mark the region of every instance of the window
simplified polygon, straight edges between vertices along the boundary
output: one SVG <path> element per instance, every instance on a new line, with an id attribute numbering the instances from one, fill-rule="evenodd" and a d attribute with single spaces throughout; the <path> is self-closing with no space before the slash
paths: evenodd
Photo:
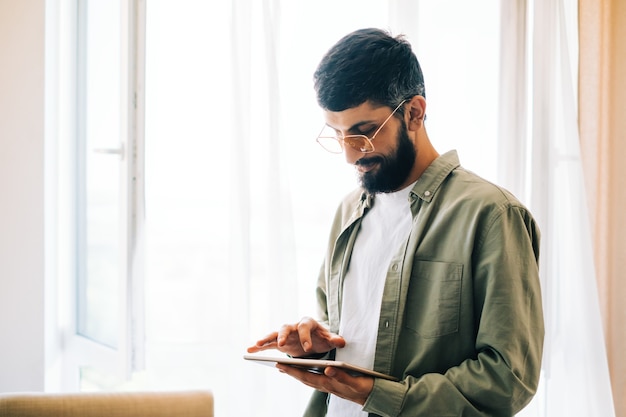
<path id="1" fill-rule="evenodd" d="M 78 207 L 78 267 L 77 328 L 78 334 L 113 348 L 119 347 L 120 291 L 120 276 L 125 272 L 122 264 L 125 245 L 121 235 L 126 202 L 122 191 L 125 179 L 121 177 L 122 165 L 125 158 L 125 144 L 121 135 L 121 115 L 119 110 L 121 99 L 121 56 L 120 45 L 121 27 L 119 2 L 82 1 L 80 5 L 81 15 L 79 61 L 81 65 L 79 72 L 79 123 L 79 147 L 77 185 Z"/>
<path id="2" fill-rule="evenodd" d="M 63 4 L 61 16 L 75 16 L 76 20 L 69 28 L 75 28 L 74 65 L 72 70 L 71 59 L 63 61 L 69 74 L 74 74 L 74 85 L 64 88 L 61 101 L 76 112 L 67 121 L 67 126 L 74 125 L 61 135 L 60 152 L 59 195 L 67 218 L 59 219 L 60 241 L 65 249 L 60 255 L 59 286 L 67 291 L 61 295 L 60 325 L 64 339 L 64 373 L 62 387 L 69 390 L 89 389 L 94 385 L 101 388 L 107 384 L 126 379 L 141 361 L 141 300 L 139 287 L 142 275 L 138 265 L 140 257 L 138 219 L 142 212 L 142 201 L 138 199 L 142 184 L 137 179 L 139 138 L 143 123 L 137 110 L 141 95 L 136 85 L 137 75 L 142 69 L 141 54 L 136 53 L 136 46 L 140 43 L 142 2 L 108 2 L 81 0 Z"/>

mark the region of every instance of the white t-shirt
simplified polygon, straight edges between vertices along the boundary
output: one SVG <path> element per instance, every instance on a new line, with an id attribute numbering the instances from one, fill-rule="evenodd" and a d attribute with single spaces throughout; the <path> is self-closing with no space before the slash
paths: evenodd
<path id="1" fill-rule="evenodd" d="M 343 285 L 343 292 L 339 333 L 346 341 L 346 347 L 337 350 L 335 359 L 352 363 L 373 370 L 381 303 L 387 272 L 393 256 L 407 240 L 410 232 L 412 219 L 408 196 L 414 184 L 409 186 L 396 192 L 376 194 L 374 205 L 363 219 L 356 239 L 349 266 Z M 327 417 L 357 417 L 368 416 L 359 404 L 331 395 L 329 400 Z"/>

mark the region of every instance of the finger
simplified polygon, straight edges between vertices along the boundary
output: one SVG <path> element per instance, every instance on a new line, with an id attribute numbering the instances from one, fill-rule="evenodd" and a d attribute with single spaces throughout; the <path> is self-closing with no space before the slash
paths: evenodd
<path id="1" fill-rule="evenodd" d="M 350 387 L 342 387 L 338 379 L 328 377 L 325 372 L 320 374 L 292 366 L 279 364 L 277 367 L 282 372 L 287 374 L 308 386 L 322 392 L 332 393 L 346 399 L 346 392 L 351 392 Z M 338 375 L 341 371 L 337 371 Z"/>
<path id="2" fill-rule="evenodd" d="M 324 340 L 329 344 L 329 348 L 341 348 L 345 347 L 346 343 L 345 339 L 338 335 L 330 332 L 326 327 L 322 325 L 318 322 L 312 319 L 307 318 L 307 323 L 310 323 L 311 325 L 315 325 L 315 334 L 320 338 Z"/>
<path id="3" fill-rule="evenodd" d="M 299 338 L 302 348 L 305 352 L 309 352 L 313 348 L 311 335 L 312 331 L 319 331 L 320 327 L 322 330 L 323 328 L 318 322 L 308 317 L 305 317 L 298 323 L 297 328 Z"/>
<path id="4" fill-rule="evenodd" d="M 272 332 L 263 338 L 257 341 L 255 345 L 258 347 L 262 347 L 277 342 L 278 332 Z"/>
<path id="5" fill-rule="evenodd" d="M 261 339 L 256 342 L 255 345 L 248 347 L 247 350 L 249 353 L 253 353 L 268 349 L 275 349 L 276 347 L 277 338 L 278 332 L 273 332 Z"/>
<path id="6" fill-rule="evenodd" d="M 281 327 L 281 328 L 277 334 L 276 340 L 279 347 L 283 347 L 286 344 L 289 337 L 295 330 L 295 325 L 290 325 L 286 324 Z"/>
<path id="7" fill-rule="evenodd" d="M 270 342 L 260 345 L 254 345 L 247 348 L 247 352 L 250 353 L 254 353 L 271 349 L 277 349 L 277 343 L 275 342 Z"/>
<path id="8" fill-rule="evenodd" d="M 292 366 L 281 364 L 277 364 L 276 366 L 282 374 L 284 373 L 296 379 L 302 383 L 308 386 L 316 389 L 321 391 L 328 392 L 324 390 L 324 386 L 323 381 L 327 379 L 324 375 L 313 373 L 307 370 L 302 369 Z"/>
<path id="9" fill-rule="evenodd" d="M 342 370 L 332 366 L 330 366 L 325 368 L 324 373 L 327 377 L 331 378 L 340 383 L 348 385 L 353 385 L 355 377 Z"/>
<path id="10" fill-rule="evenodd" d="M 355 376 L 343 370 L 333 367 L 327 367 L 323 374 L 333 381 L 330 385 L 333 386 L 342 387 L 342 393 L 348 398 L 361 404 L 366 400 L 373 388 L 374 378 L 372 377 L 363 375 Z"/>
<path id="11" fill-rule="evenodd" d="M 345 339 L 341 336 L 334 334 L 330 334 L 329 343 L 336 348 L 341 348 L 345 347 L 346 343 Z"/>

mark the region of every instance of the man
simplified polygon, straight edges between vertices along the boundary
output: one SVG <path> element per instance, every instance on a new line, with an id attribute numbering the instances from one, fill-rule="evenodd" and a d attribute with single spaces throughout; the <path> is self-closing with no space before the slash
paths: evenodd
<path id="1" fill-rule="evenodd" d="M 510 193 L 463 169 L 454 150 L 440 156 L 429 140 L 424 124 L 426 105 L 422 71 L 407 41 L 377 29 L 363 29 L 347 35 L 328 51 L 315 73 L 315 88 L 331 134 L 322 133 L 317 141 L 329 151 L 343 151 L 347 162 L 356 166 L 361 186 L 342 201 L 332 225 L 328 248 L 317 286 L 320 321 L 309 318 L 284 326 L 247 349 L 251 353 L 273 348 L 295 357 L 331 357 L 397 377 L 399 382 L 365 376 L 353 376 L 332 366 L 319 375 L 294 367 L 278 365 L 280 370 L 316 389 L 304 416 L 512 416 L 529 403 L 538 385 L 544 331 L 538 274 L 539 230 L 530 213 Z"/>

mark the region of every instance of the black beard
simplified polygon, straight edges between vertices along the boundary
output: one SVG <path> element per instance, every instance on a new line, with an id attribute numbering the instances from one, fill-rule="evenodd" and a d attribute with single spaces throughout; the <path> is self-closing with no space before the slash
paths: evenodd
<path id="1" fill-rule="evenodd" d="M 377 170 L 364 173 L 359 176 L 359 181 L 362 187 L 368 192 L 372 194 L 379 193 L 387 193 L 397 191 L 402 185 L 408 177 L 416 159 L 416 151 L 409 137 L 404 123 L 401 124 L 397 136 L 397 146 L 394 152 L 388 155 L 362 158 L 362 160 L 374 161 L 380 164 Z"/>

